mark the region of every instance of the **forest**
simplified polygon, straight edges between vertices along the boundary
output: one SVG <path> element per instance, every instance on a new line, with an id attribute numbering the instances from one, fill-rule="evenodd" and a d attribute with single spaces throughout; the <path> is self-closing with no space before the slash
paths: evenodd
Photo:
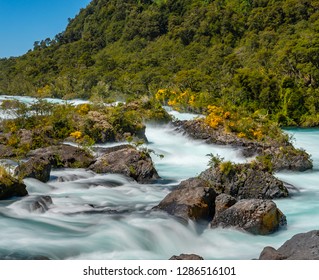
<path id="1" fill-rule="evenodd" d="M 77 98 L 96 100 L 108 100 L 132 98 L 144 96 L 155 97 L 164 104 L 171 105 L 177 109 L 209 114 L 208 105 L 213 105 L 225 112 L 251 115 L 258 112 L 276 122 L 281 126 L 319 126 L 319 1 L 313 0 L 159 0 L 93 0 L 86 8 L 81 10 L 74 19 L 70 19 L 66 30 L 52 38 L 48 38 L 34 43 L 34 47 L 21 57 L 13 57 L 0 60 L 0 94 L 27 95 L 40 97 Z"/>

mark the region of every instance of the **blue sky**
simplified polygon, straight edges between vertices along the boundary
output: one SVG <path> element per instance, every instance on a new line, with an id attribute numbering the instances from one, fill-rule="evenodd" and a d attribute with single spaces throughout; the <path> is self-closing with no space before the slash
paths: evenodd
<path id="1" fill-rule="evenodd" d="M 33 47 L 33 42 L 43 40 L 47 38 L 52 38 L 57 34 L 64 30 L 68 22 L 68 18 L 74 18 L 81 8 L 85 8 L 92 0 L 0 0 L 0 58 L 14 56 L 18 56 L 23 54 Z"/>

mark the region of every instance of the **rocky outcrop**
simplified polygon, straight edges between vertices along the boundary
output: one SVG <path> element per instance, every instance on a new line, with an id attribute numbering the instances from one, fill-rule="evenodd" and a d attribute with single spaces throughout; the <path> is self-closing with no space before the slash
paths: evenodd
<path id="1" fill-rule="evenodd" d="M 51 164 L 49 160 L 41 157 L 34 157 L 25 162 L 22 162 L 15 170 L 15 176 L 19 177 L 20 178 L 34 178 L 39 180 L 40 181 L 45 182 L 49 181 L 50 177 L 51 168 Z"/>
<path id="2" fill-rule="evenodd" d="M 8 175 L 4 175 L 0 173 L 0 200 L 3 199 L 7 199 L 16 196 L 20 197 L 22 196 L 26 196 L 28 193 L 26 189 L 26 185 L 21 182 L 18 180 Z"/>
<path id="3" fill-rule="evenodd" d="M 194 254 L 181 254 L 178 256 L 175 255 L 173 256 L 168 260 L 204 260 L 201 256 Z"/>
<path id="4" fill-rule="evenodd" d="M 93 157 L 90 153 L 85 150 L 78 147 L 67 145 L 61 144 L 63 145 L 50 146 L 45 148 L 41 148 L 31 151 L 26 155 L 29 157 L 40 158 L 49 162 L 53 167 L 76 168 L 85 168 L 89 166 L 93 161 Z"/>
<path id="5" fill-rule="evenodd" d="M 150 156 L 147 152 L 137 150 L 132 146 L 123 145 L 116 148 L 113 147 L 111 150 L 105 152 L 95 160 L 95 162 L 89 166 L 89 169 L 97 173 L 113 173 L 122 174 L 132 178 L 140 183 L 146 183 L 150 182 L 159 178 L 159 176 L 155 168 L 154 168 L 152 160 Z"/>
<path id="6" fill-rule="evenodd" d="M 283 214 L 277 207 L 275 203 L 269 200 L 251 199 L 244 199 L 239 201 L 232 206 L 221 212 L 217 212 L 212 222 L 211 223 L 211 227 L 221 227 L 225 228 L 232 227 L 246 231 L 253 234 L 266 235 L 274 232 L 282 226 L 286 226 L 286 218 Z"/>
<path id="7" fill-rule="evenodd" d="M 296 149 L 292 146 L 288 146 L 284 147 L 277 149 L 273 147 L 270 147 L 264 150 L 264 155 L 271 155 L 272 159 L 273 168 L 277 171 L 283 170 L 304 171 L 310 169 L 312 169 L 313 165 L 309 155 L 303 150 Z"/>
<path id="8" fill-rule="evenodd" d="M 15 153 L 13 148 L 9 146 L 1 144 L 0 145 L 0 159 L 7 158 L 15 157 L 16 155 L 16 153 Z"/>
<path id="9" fill-rule="evenodd" d="M 261 253 L 259 259 L 262 260 L 280 260 L 284 259 L 291 260 L 319 260 L 319 230 L 315 230 L 305 233 L 295 234 L 291 239 L 287 241 L 277 250 L 271 247 L 265 247 Z"/>
<path id="10" fill-rule="evenodd" d="M 199 178 L 191 178 L 180 183 L 180 185 L 170 193 L 153 209 L 158 210 L 162 210 L 172 215 L 182 219 L 186 221 L 190 219 L 195 221 L 206 220 L 210 221 L 214 216 L 215 208 L 215 200 L 216 194 L 214 190 L 208 182 Z"/>
<path id="11" fill-rule="evenodd" d="M 258 198 L 259 199 L 270 199 L 287 197 L 289 193 L 283 182 L 274 177 L 272 174 L 257 167 L 253 167 L 249 164 L 231 164 L 226 171 L 220 166 L 212 167 L 201 173 L 199 177 L 210 182 L 217 193 L 223 193 L 228 194 L 238 199 Z"/>
<path id="12" fill-rule="evenodd" d="M 220 129 L 214 129 L 208 125 L 204 123 L 201 119 L 186 121 L 181 121 L 179 120 L 172 123 L 176 128 L 177 131 L 184 133 L 194 139 L 205 140 L 206 143 L 212 144 L 227 145 L 231 145 L 240 147 L 244 147 L 249 145 L 251 141 L 242 138 L 238 138 L 235 134 L 227 133 Z"/>
<path id="13" fill-rule="evenodd" d="M 229 145 L 241 148 L 243 156 L 248 157 L 257 156 L 255 155 L 270 156 L 272 164 L 275 171 L 283 170 L 284 169 L 296 171 L 304 171 L 313 167 L 313 165 L 309 155 L 303 150 L 294 148 L 292 144 L 287 141 L 283 143 L 278 142 L 274 139 L 269 140 L 269 142 L 260 142 L 256 140 L 252 140 L 238 137 L 237 134 L 226 132 L 224 128 L 220 128 L 214 129 L 200 119 L 195 120 L 185 121 L 176 121 L 172 123 L 176 128 L 177 131 L 184 133 L 194 139 L 200 139 L 210 144 Z"/>

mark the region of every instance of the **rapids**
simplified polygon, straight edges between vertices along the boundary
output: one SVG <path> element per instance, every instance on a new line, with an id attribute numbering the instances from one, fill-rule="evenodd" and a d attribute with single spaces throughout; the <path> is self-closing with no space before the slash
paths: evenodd
<path id="1" fill-rule="evenodd" d="M 147 148 L 155 151 L 151 155 L 159 174 L 163 178 L 155 184 L 142 185 L 120 175 L 108 174 L 98 174 L 82 169 L 67 169 L 53 170 L 49 183 L 42 183 L 34 179 L 24 179 L 30 197 L 0 201 L 0 259 L 35 256 L 43 256 L 53 259 L 168 259 L 173 255 L 184 253 L 194 253 L 202 256 L 206 259 L 248 259 L 257 258 L 264 246 L 277 247 L 295 234 L 319 228 L 319 153 L 317 146 L 319 139 L 319 129 L 296 129 L 286 131 L 294 136 L 296 146 L 301 147 L 311 154 L 314 162 L 314 170 L 301 173 L 295 172 L 281 172 L 276 174 L 277 177 L 295 186 L 300 190 L 290 198 L 275 201 L 287 217 L 288 224 L 287 229 L 268 236 L 256 236 L 230 229 L 211 229 L 191 223 L 185 225 L 164 213 L 151 211 L 180 181 L 197 175 L 206 169 L 209 159 L 206 155 L 211 153 L 218 154 L 226 159 L 236 162 L 245 162 L 239 151 L 233 148 L 208 144 L 190 139 L 176 131 L 170 125 L 147 125 L 146 134 L 149 141 Z M 31 212 L 26 206 L 25 200 L 35 199 L 42 195 L 49 195 L 53 202 L 45 213 L 35 211 Z M 195 115 L 171 112 L 176 117 L 183 119 L 193 118 Z"/>

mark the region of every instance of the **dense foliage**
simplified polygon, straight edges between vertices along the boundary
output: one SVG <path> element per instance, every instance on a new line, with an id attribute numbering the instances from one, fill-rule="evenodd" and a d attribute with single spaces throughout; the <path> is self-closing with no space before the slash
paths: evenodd
<path id="1" fill-rule="evenodd" d="M 0 93 L 19 94 L 58 97 L 109 98 L 121 93 L 131 96 L 150 95 L 165 91 L 167 95 L 163 100 L 181 108 L 202 111 L 209 105 L 221 106 L 224 111 L 242 110 L 249 114 L 261 110 L 283 125 L 299 125 L 314 126 L 319 125 L 319 0 L 180 0 L 93 0 L 86 9 L 82 9 L 77 17 L 71 20 L 65 31 L 54 38 L 35 43 L 33 50 L 18 58 L 0 59 Z"/>
<path id="2" fill-rule="evenodd" d="M 144 123 L 152 121 L 159 122 L 168 122 L 170 117 L 160 104 L 154 100 L 145 98 L 138 101 L 132 101 L 125 104 L 120 103 L 116 105 L 108 105 L 101 103 L 89 103 L 81 104 L 76 106 L 71 103 L 59 104 L 53 104 L 41 99 L 34 103 L 29 105 L 15 100 L 9 100 L 2 102 L 0 109 L 4 110 L 6 114 L 13 117 L 1 121 L 0 126 L 0 140 L 2 153 L 0 148 L 0 157 L 17 157 L 24 156 L 31 150 L 56 144 L 66 140 L 76 143 L 81 146 L 88 147 L 96 143 L 100 143 L 120 141 L 138 142 L 147 140 L 145 137 L 145 127 Z"/>

